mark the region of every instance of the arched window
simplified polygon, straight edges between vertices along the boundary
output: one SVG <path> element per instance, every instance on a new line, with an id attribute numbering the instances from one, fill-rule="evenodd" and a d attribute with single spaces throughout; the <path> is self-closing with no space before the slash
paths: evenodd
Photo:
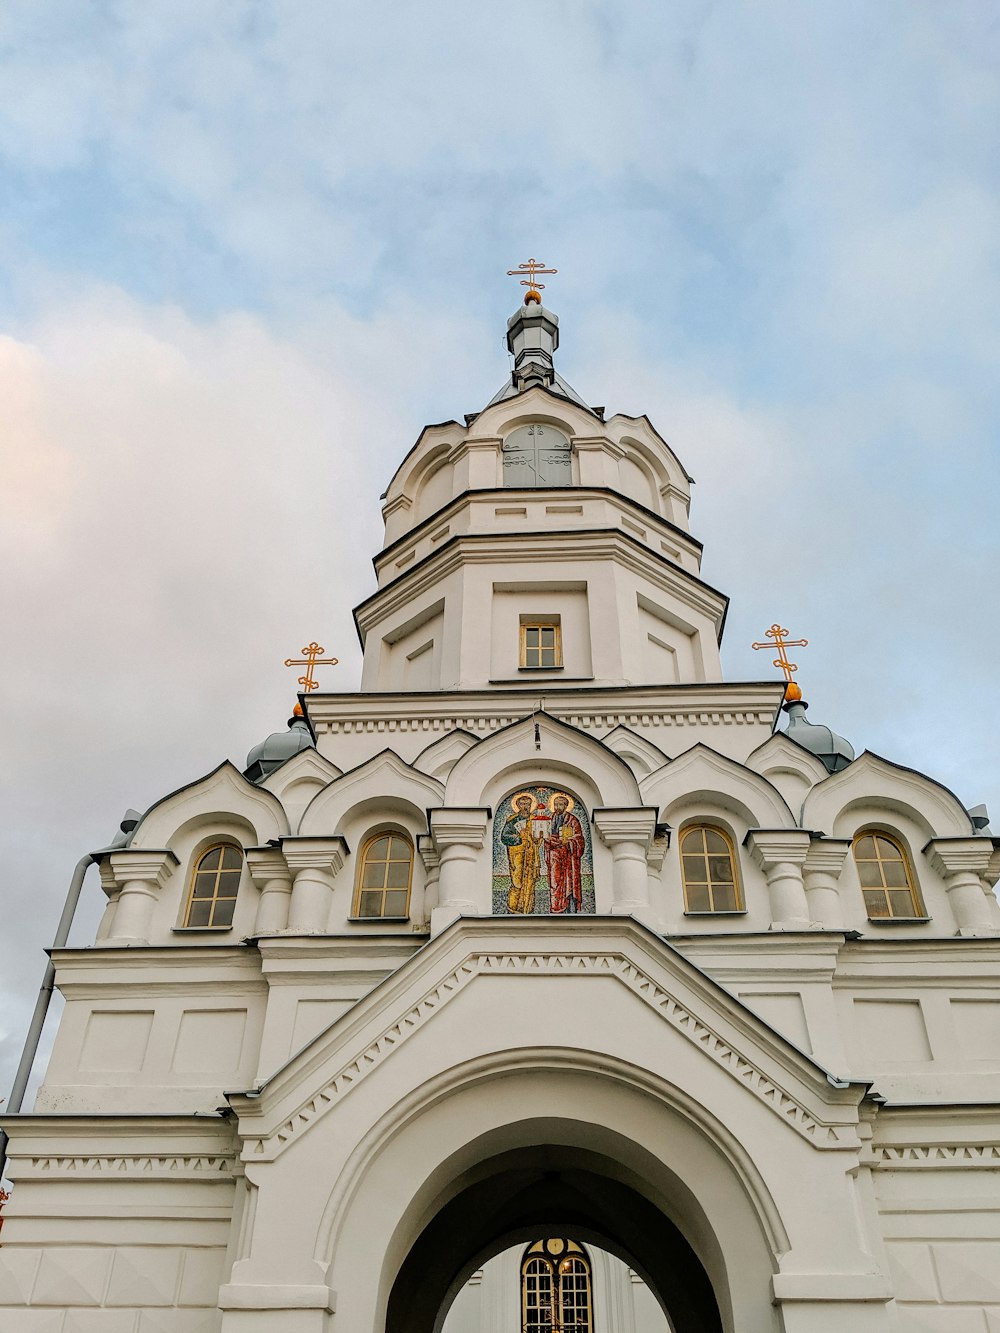
<path id="1" fill-rule="evenodd" d="M 923 917 L 925 913 L 903 848 L 895 839 L 880 831 L 865 831 L 856 836 L 853 843 L 853 853 L 868 917 L 873 920 L 882 919 Z"/>
<path id="2" fill-rule="evenodd" d="M 394 832 L 384 832 L 371 837 L 362 848 L 355 898 L 354 916 L 361 918 L 406 918 L 409 913 L 409 900 L 413 862 L 413 845 L 406 836 Z"/>
<path id="3" fill-rule="evenodd" d="M 213 846 L 203 853 L 196 863 L 193 872 L 183 927 L 200 927 L 229 928 L 232 924 L 243 864 L 243 855 L 240 848 L 228 843 Z"/>
<path id="4" fill-rule="evenodd" d="M 524 1254 L 521 1267 L 522 1309 L 522 1326 L 525 1333 L 592 1333 L 591 1268 L 587 1257 L 581 1246 L 569 1239 L 551 1238 L 532 1244 Z"/>
<path id="5" fill-rule="evenodd" d="M 728 834 L 719 827 L 708 825 L 693 825 L 683 830 L 680 839 L 680 850 L 686 913 L 730 912 L 743 910 L 734 850 Z"/>

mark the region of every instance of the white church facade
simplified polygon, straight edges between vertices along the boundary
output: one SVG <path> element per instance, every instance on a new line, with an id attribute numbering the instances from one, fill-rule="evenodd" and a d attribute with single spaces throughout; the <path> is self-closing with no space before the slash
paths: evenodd
<path id="1" fill-rule="evenodd" d="M 13 1189 L 0 1236 L 0 1328 L 6 1333 L 442 1333 L 999 1333 L 1000 1295 L 1000 845 L 943 785 L 814 727 L 782 681 L 725 682 L 718 653 L 727 599 L 699 577 L 701 547 L 689 531 L 690 476 L 649 420 L 590 408 L 554 369 L 558 324 L 533 290 L 508 324 L 512 377 L 482 412 L 425 429 L 388 486 L 376 590 L 355 611 L 365 659 L 358 693 L 308 693 L 286 731 L 158 802 L 97 859 L 107 908 L 93 945 L 55 951 L 56 981 L 66 1006 L 34 1110 L 5 1118 Z"/>

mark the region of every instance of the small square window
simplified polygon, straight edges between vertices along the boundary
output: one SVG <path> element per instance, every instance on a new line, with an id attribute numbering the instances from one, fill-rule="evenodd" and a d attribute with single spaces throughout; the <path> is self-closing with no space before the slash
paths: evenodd
<path id="1" fill-rule="evenodd" d="M 520 628 L 520 667 L 530 669 L 556 669 L 562 667 L 561 626 L 558 617 L 549 619 L 522 620 Z"/>

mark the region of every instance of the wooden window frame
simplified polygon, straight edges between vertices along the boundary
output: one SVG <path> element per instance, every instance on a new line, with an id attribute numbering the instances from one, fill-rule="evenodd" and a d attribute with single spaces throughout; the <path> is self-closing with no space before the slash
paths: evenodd
<path id="1" fill-rule="evenodd" d="M 358 922 L 405 921 L 410 917 L 415 850 L 414 842 L 410 835 L 397 829 L 388 828 L 376 831 L 365 839 L 358 862 L 351 919 Z M 391 853 L 391 839 L 405 843 L 409 851 L 409 867 L 406 886 L 406 909 L 404 913 L 387 915 L 384 910 L 387 893 L 403 892 L 403 886 L 389 886 L 384 883 L 381 888 L 365 887 L 364 881 L 369 851 L 380 839 L 389 839 Z M 382 910 L 379 914 L 361 913 L 362 895 L 380 892 Z M 393 858 L 389 856 L 380 863 L 386 866 L 393 863 Z"/>
<path id="2" fill-rule="evenodd" d="M 531 1244 L 522 1256 L 520 1267 L 522 1333 L 593 1333 L 593 1267 L 583 1246 L 567 1237 L 551 1237 Z M 583 1266 L 586 1297 L 585 1319 L 567 1320 L 566 1315 L 579 1313 L 579 1305 L 567 1312 L 564 1278 L 569 1276 L 562 1269 L 568 1259 Z M 530 1316 L 544 1310 L 548 1306 L 547 1319 L 529 1322 Z M 536 1296 L 547 1287 L 546 1297 L 529 1306 L 529 1296 Z M 529 1285 L 529 1280 L 538 1280 L 534 1290 Z M 555 1253 L 556 1245 L 564 1247 Z"/>
<path id="3" fill-rule="evenodd" d="M 867 918 L 871 923 L 920 922 L 929 920 L 907 848 L 902 839 L 884 829 L 877 827 L 867 827 L 858 831 L 852 839 L 851 852 Z M 884 858 L 878 855 L 880 838 L 898 851 L 906 880 L 906 885 L 888 885 L 882 866 L 888 864 L 897 864 L 896 858 Z M 880 886 L 866 886 L 861 883 L 861 863 L 879 866 Z M 909 892 L 911 911 L 905 914 L 894 912 L 891 893 Z M 873 839 L 876 853 L 874 858 L 859 858 L 857 852 L 858 844 L 866 837 Z M 873 915 L 868 898 L 869 894 L 881 894 L 887 910 L 884 914 Z"/>
<path id="4" fill-rule="evenodd" d="M 561 627 L 561 617 L 556 615 L 545 617 L 523 616 L 520 623 L 519 644 L 519 669 L 527 671 L 555 671 L 563 669 L 563 651 Z M 533 630 L 550 630 L 554 632 L 554 661 L 551 665 L 529 661 L 529 654 L 534 652 L 540 655 L 544 649 L 541 644 L 529 646 L 527 641 L 528 633 Z"/>
<path id="5" fill-rule="evenodd" d="M 740 864 L 733 838 L 723 826 L 715 823 L 698 821 L 682 828 L 678 837 L 678 846 L 685 915 L 711 916 L 743 914 L 746 910 L 740 871 Z M 685 868 L 685 841 L 692 834 L 697 832 L 717 834 L 725 841 L 733 877 L 731 882 L 712 880 L 709 867 L 710 857 L 721 853 L 707 853 L 703 836 L 702 847 L 695 853 L 690 852 L 686 855 L 701 855 L 705 861 L 705 881 L 691 881 L 692 885 L 706 883 L 710 904 L 708 908 L 691 908 L 690 903 L 689 881 Z M 721 890 L 732 888 L 736 904 L 731 907 L 715 907 L 715 889 Z"/>
<path id="6" fill-rule="evenodd" d="M 246 862 L 243 847 L 230 840 L 211 843 L 194 860 L 189 882 L 181 929 L 195 931 L 227 931 L 232 929 L 240 885 Z M 220 881 L 223 874 L 230 873 L 237 868 L 224 866 L 226 850 L 232 849 L 238 854 L 240 861 L 239 871 L 240 880 L 237 884 L 236 893 L 223 895 L 219 893 Z M 192 923 L 190 918 L 195 905 L 207 901 L 212 903 L 208 923 Z M 215 875 L 214 889 L 211 895 L 194 895 L 199 875 Z M 203 863 L 214 851 L 222 851 L 219 866 L 211 870 L 202 870 Z M 219 905 L 232 903 L 232 910 L 228 922 L 215 921 Z"/>

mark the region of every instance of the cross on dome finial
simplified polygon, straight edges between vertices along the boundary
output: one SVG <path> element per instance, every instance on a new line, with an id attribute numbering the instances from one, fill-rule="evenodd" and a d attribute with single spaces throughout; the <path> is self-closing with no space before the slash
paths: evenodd
<path id="1" fill-rule="evenodd" d="M 521 264 L 514 270 L 507 270 L 507 276 L 521 276 L 521 286 L 529 288 L 524 298 L 524 304 L 535 303 L 541 304 L 541 293 L 545 285 L 536 281 L 536 274 L 557 274 L 557 269 L 544 267 L 544 262 L 532 258 Z M 527 273 L 527 277 L 522 276 Z"/>
<path id="2" fill-rule="evenodd" d="M 319 687 L 313 673 L 315 665 L 338 665 L 338 659 L 334 657 L 325 660 L 322 655 L 327 651 L 314 640 L 300 651 L 305 655 L 300 659 L 285 659 L 284 666 L 289 667 L 299 665 L 307 666 L 306 673 L 298 678 L 297 682 L 306 694 Z M 301 705 L 295 704 L 295 715 L 301 715 Z"/>
<path id="3" fill-rule="evenodd" d="M 772 642 L 754 643 L 750 646 L 755 650 L 774 648 L 778 654 L 772 664 L 782 671 L 786 680 L 785 703 L 801 700 L 802 695 L 800 687 L 792 680 L 792 675 L 799 668 L 788 660 L 786 649 L 790 646 L 808 646 L 808 640 L 789 640 L 787 636 L 789 631 L 776 622 L 764 633 Z"/>

